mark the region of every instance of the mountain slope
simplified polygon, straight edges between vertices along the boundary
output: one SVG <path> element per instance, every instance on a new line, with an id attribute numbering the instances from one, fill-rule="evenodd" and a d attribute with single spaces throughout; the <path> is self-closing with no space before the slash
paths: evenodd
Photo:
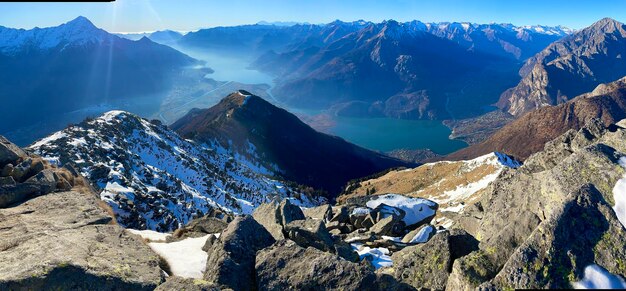
<path id="1" fill-rule="evenodd" d="M 577 97 L 565 103 L 555 106 L 540 108 L 526 114 L 505 126 L 483 142 L 451 154 L 446 158 L 453 159 L 465 159 L 479 156 L 494 151 L 501 151 L 521 159 L 525 159 L 532 154 L 543 149 L 544 144 L 571 129 L 577 130 L 593 119 L 598 119 L 606 126 L 626 118 L 626 77 L 612 83 L 599 85 L 595 90 Z"/>
<path id="2" fill-rule="evenodd" d="M 120 224 L 130 228 L 171 231 L 182 226 L 192 219 L 217 209 L 249 214 L 258 205 L 275 197 L 283 198 L 296 193 L 280 182 L 266 177 L 270 172 L 259 165 L 251 162 L 240 156 L 231 154 L 226 148 L 216 145 L 205 147 L 182 139 L 174 132 L 157 122 L 149 122 L 132 114 L 121 111 L 111 111 L 98 118 L 86 121 L 56 133 L 31 145 L 29 149 L 51 161 L 60 164 L 72 164 L 100 190 L 100 197 L 112 207 Z M 298 195 L 304 205 L 313 205 L 304 195 Z"/>
<path id="3" fill-rule="evenodd" d="M 336 137 L 317 132 L 301 121 L 294 115 L 269 103 L 261 98 L 244 91 L 239 91 L 228 96 L 212 108 L 200 110 L 193 110 L 170 126 L 183 137 L 203 143 L 210 143 L 217 141 L 224 145 L 232 145 L 244 156 L 252 148 L 269 169 L 276 168 L 285 179 L 328 191 L 331 197 L 341 191 L 346 182 L 352 179 L 369 175 L 393 167 L 406 166 L 410 164 L 361 148 Z"/>
<path id="4" fill-rule="evenodd" d="M 552 44 L 527 61 L 520 71 L 522 78 L 518 85 L 502 93 L 498 106 L 514 115 L 521 116 L 522 114 L 540 107 L 560 104 L 580 94 L 590 91 L 599 84 L 614 81 L 626 75 L 626 26 L 618 21 L 609 18 L 605 18 L 588 27 Z"/>
<path id="5" fill-rule="evenodd" d="M 146 38 L 136 41 L 132 41 L 118 37 L 96 27 L 85 18 L 80 17 L 63 25 L 47 28 L 36 28 L 31 30 L 0 28 L 0 99 L 3 103 L 0 107 L 0 133 L 12 133 L 6 135 L 19 144 L 29 143 L 50 132 L 64 127 L 67 123 L 77 121 L 65 116 L 69 114 L 80 115 L 79 121 L 88 116 L 91 109 L 116 103 L 135 108 L 137 112 L 148 112 L 158 109 L 161 94 L 172 86 L 173 78 L 183 69 L 199 62 L 169 47 L 155 43 Z"/>

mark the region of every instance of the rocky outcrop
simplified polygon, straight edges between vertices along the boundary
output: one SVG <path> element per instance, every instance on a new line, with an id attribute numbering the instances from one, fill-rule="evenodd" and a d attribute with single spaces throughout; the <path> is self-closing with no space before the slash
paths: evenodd
<path id="1" fill-rule="evenodd" d="M 183 227 L 176 230 L 168 239 L 168 241 L 176 241 L 191 237 L 200 237 L 209 234 L 214 234 L 221 233 L 228 225 L 228 224 L 233 218 L 232 214 L 223 212 L 217 209 L 212 209 L 210 213 L 200 218 L 194 219 Z"/>
<path id="2" fill-rule="evenodd" d="M 368 266 L 343 260 L 336 256 L 311 247 L 303 248 L 291 241 L 281 241 L 266 249 L 259 251 L 256 262 L 257 286 L 259 290 L 283 290 L 287 289 L 304 290 L 376 290 L 376 275 Z"/>
<path id="3" fill-rule="evenodd" d="M 153 290 L 162 280 L 158 256 L 136 236 L 127 234 L 121 227 L 112 224 L 113 219 L 102 207 L 99 198 L 92 193 L 71 191 L 54 193 L 34 198 L 10 208 L 0 209 L 0 286 L 2 290 L 29 289 L 70 289 L 107 290 L 118 289 Z"/>
<path id="4" fill-rule="evenodd" d="M 69 169 L 58 168 L 51 165 L 40 157 L 27 153 L 23 150 L 0 135 L 0 208 L 24 201 L 36 196 L 46 194 L 55 191 L 66 191 L 71 189 L 75 183 L 86 184 L 80 179 L 76 179 L 77 175 L 72 173 Z"/>
<path id="5" fill-rule="evenodd" d="M 544 151 L 534 154 L 517 170 L 506 170 L 491 185 L 474 207 L 469 208 L 457 218 L 458 226 L 466 229 L 480 240 L 479 250 L 455 262 L 449 284 L 450 288 L 471 289 L 483 283 L 500 288 L 568 288 L 572 282 L 580 280 L 585 265 L 596 264 L 617 275 L 626 276 L 618 258 L 624 255 L 624 245 L 616 242 L 626 235 L 624 229 L 617 220 L 611 206 L 615 204 L 613 189 L 625 170 L 617 163 L 626 151 L 626 129 L 613 125 L 606 127 L 600 122 L 594 121 L 577 131 L 571 130 L 560 137 L 546 144 Z"/>
<path id="6" fill-rule="evenodd" d="M 204 278 L 208 281 L 227 286 L 235 290 L 253 290 L 257 284 L 255 274 L 255 260 L 257 251 L 261 250 L 271 245 L 275 241 L 271 234 L 260 224 L 250 216 L 235 218 L 221 234 L 218 241 L 214 243 L 208 253 L 208 258 Z"/>
<path id="7" fill-rule="evenodd" d="M 299 207 L 294 205 L 288 200 L 284 200 L 279 203 L 275 201 L 264 203 L 255 209 L 252 215 L 255 220 L 259 223 L 277 240 L 285 239 L 284 226 L 295 220 L 302 220 L 306 219 Z"/>

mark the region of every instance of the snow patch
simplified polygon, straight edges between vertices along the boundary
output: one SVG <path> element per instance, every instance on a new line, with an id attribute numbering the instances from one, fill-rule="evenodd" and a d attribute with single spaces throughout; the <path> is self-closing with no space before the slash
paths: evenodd
<path id="1" fill-rule="evenodd" d="M 390 267 L 393 265 L 389 250 L 386 248 L 378 247 L 380 248 L 371 248 L 363 245 L 359 243 L 354 243 L 350 246 L 357 252 L 361 260 L 367 257 L 371 261 L 373 266 L 377 269 L 383 267 Z"/>
<path id="2" fill-rule="evenodd" d="M 367 207 L 374 209 L 381 204 L 385 204 L 391 206 L 404 210 L 406 214 L 403 220 L 407 226 L 415 224 L 422 221 L 427 218 L 435 215 L 435 208 L 437 207 L 437 203 L 426 199 L 418 198 L 411 198 L 397 194 L 387 194 L 376 197 L 366 203 Z"/>
<path id="3" fill-rule="evenodd" d="M 573 288 L 577 289 L 626 289 L 626 283 L 623 278 L 617 275 L 612 274 L 603 268 L 595 264 L 591 264 L 584 268 L 584 276 L 581 281 L 571 283 Z"/>
<path id="4" fill-rule="evenodd" d="M 168 233 L 163 233 L 150 230 L 143 230 L 129 229 L 125 229 L 128 231 L 132 233 L 140 236 L 144 239 L 148 240 L 150 242 L 165 242 L 167 238 L 168 237 L 172 235 Z"/>
<path id="5" fill-rule="evenodd" d="M 626 174 L 622 178 L 617 181 L 613 189 L 613 197 L 615 202 L 615 206 L 613 208 L 616 215 L 620 222 L 626 229 Z M 621 157 L 618 162 L 621 167 L 626 168 L 626 157 Z"/>
<path id="6" fill-rule="evenodd" d="M 208 257 L 207 253 L 201 250 L 209 236 L 214 234 L 210 234 L 205 236 L 196 238 L 188 238 L 177 242 L 167 243 L 156 242 L 148 244 L 150 248 L 167 261 L 168 264 L 173 275 L 185 278 L 193 278 L 202 279 L 206 268 L 206 264 Z"/>
<path id="7" fill-rule="evenodd" d="M 431 225 L 427 225 L 420 230 L 409 242 L 410 243 L 426 243 L 429 239 L 431 236 L 434 231 L 435 233 L 435 229 L 436 228 Z"/>

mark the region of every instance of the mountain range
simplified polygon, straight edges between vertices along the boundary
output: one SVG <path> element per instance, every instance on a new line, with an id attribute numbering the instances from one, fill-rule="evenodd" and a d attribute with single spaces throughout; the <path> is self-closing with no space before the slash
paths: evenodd
<path id="1" fill-rule="evenodd" d="M 417 21 L 402 23 L 390 20 L 380 23 L 365 23 L 357 30 L 345 29 L 343 36 L 331 42 L 298 44 L 297 49 L 280 51 L 274 50 L 262 55 L 251 65 L 255 68 L 277 75 L 277 85 L 273 92 L 278 99 L 292 106 L 305 108 L 330 109 L 337 115 L 364 117 L 387 116 L 397 118 L 422 119 L 435 119 L 458 118 L 480 114 L 485 106 L 496 102 L 500 94 L 509 85 L 518 81 L 513 71 L 519 70 L 519 62 L 539 51 L 552 42 L 568 34 L 569 30 L 561 28 L 521 27 L 505 24 L 482 25 L 465 23 L 424 23 Z"/>

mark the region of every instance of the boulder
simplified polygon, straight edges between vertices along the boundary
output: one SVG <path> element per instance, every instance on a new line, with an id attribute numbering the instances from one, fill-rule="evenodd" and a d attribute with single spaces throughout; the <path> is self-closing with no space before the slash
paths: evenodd
<path id="1" fill-rule="evenodd" d="M 285 236 L 283 232 L 283 227 L 290 222 L 296 220 L 302 220 L 306 218 L 299 207 L 292 204 L 287 199 L 278 204 L 276 202 L 264 203 L 256 208 L 252 215 L 256 221 L 265 227 L 267 230 L 276 240 L 285 239 Z"/>
<path id="2" fill-rule="evenodd" d="M 374 217 L 375 218 L 375 222 L 379 222 L 381 220 L 390 216 L 394 216 L 398 220 L 402 220 L 405 216 L 406 215 L 405 211 L 399 208 L 387 205 L 383 203 L 380 203 L 371 213 L 373 218 Z"/>
<path id="3" fill-rule="evenodd" d="M 100 200 L 94 193 L 82 193 L 81 192 L 59 192 L 37 197 L 11 208 L 0 209 L 0 286 L 1 290 L 153 290 L 162 280 L 158 256 L 135 235 L 129 235 L 120 227 L 111 223 L 113 219 L 105 210 L 98 207 Z"/>
<path id="4" fill-rule="evenodd" d="M 165 282 L 157 287 L 154 291 L 182 291 L 180 290 L 189 291 L 216 291 L 225 290 L 222 286 L 200 279 L 187 278 L 183 278 L 175 276 L 167 278 Z"/>
<path id="5" fill-rule="evenodd" d="M 373 270 L 366 265 L 347 261 L 342 259 L 337 256 L 311 247 L 303 248 L 291 241 L 279 241 L 270 247 L 259 252 L 257 256 L 256 266 L 257 289 L 263 290 L 377 290 L 377 278 Z"/>
<path id="6" fill-rule="evenodd" d="M 293 221 L 285 226 L 285 231 L 289 239 L 290 239 L 300 246 L 305 248 L 310 246 L 323 251 L 337 254 L 343 258 L 350 261 L 358 261 L 358 254 L 353 251 L 350 245 L 344 242 L 340 239 L 333 239 L 331 235 L 326 228 L 323 221 L 311 219 Z"/>
<path id="7" fill-rule="evenodd" d="M 410 285 L 416 288 L 426 288 L 432 290 L 443 290 L 445 289 L 449 271 L 453 261 L 449 241 L 450 236 L 448 232 L 442 232 L 437 234 L 426 243 L 413 246 L 407 247 L 400 251 L 396 252 L 392 255 L 394 277 L 399 281 Z"/>
<path id="8" fill-rule="evenodd" d="M 250 290 L 254 289 L 256 285 L 255 276 L 255 260 L 257 251 L 265 248 L 273 244 L 275 240 L 267 230 L 250 216 L 235 218 L 221 234 L 218 241 L 214 243 L 208 253 L 207 266 L 204 277 L 205 280 L 230 287 L 235 290 Z"/>
<path id="9" fill-rule="evenodd" d="M 11 173 L 11 176 L 18 182 L 22 182 L 26 180 L 26 179 L 30 177 L 29 175 L 30 169 L 32 163 L 32 159 L 28 158 L 16 165 Z"/>
<path id="10" fill-rule="evenodd" d="M 285 232 L 288 238 L 290 239 L 300 246 L 305 248 L 310 246 L 323 251 L 330 252 L 334 252 L 334 243 L 333 239 L 325 226 L 323 220 L 307 219 L 305 220 L 298 220 L 290 223 L 285 226 Z"/>
<path id="11" fill-rule="evenodd" d="M 337 221 L 332 221 L 334 222 L 329 222 L 326 227 L 329 231 L 336 230 L 338 230 L 340 234 L 345 234 L 354 231 L 354 230 L 353 226 L 351 229 L 351 225 L 345 223 L 341 223 Z"/>
<path id="12" fill-rule="evenodd" d="M 333 210 L 334 216 L 328 221 L 332 222 L 345 223 L 349 223 L 349 216 L 347 207 L 335 207 Z"/>
<path id="13" fill-rule="evenodd" d="M 53 170 L 46 169 L 27 179 L 25 183 L 35 184 L 40 186 L 40 193 L 41 195 L 49 193 L 56 190 L 57 181 L 55 180 L 55 176 Z"/>
<path id="14" fill-rule="evenodd" d="M 303 214 L 308 218 L 317 219 L 325 221 L 329 221 L 332 217 L 332 207 L 328 204 L 323 204 L 325 205 L 314 207 L 309 208 L 303 210 Z"/>
<path id="15" fill-rule="evenodd" d="M 398 216 L 390 215 L 379 221 L 373 226 L 369 229 L 371 233 L 381 236 L 383 235 L 388 236 L 396 236 L 402 234 L 405 226 L 403 221 Z"/>
<path id="16" fill-rule="evenodd" d="M 16 145 L 12 143 L 4 137 L 0 135 L 0 167 L 4 167 L 7 163 L 13 163 L 19 159 L 28 156 L 21 148 Z"/>
<path id="17" fill-rule="evenodd" d="M 304 220 L 305 217 L 301 209 L 297 206 L 292 204 L 289 199 L 284 199 L 279 205 L 279 213 L 281 221 L 281 225 L 284 226 L 293 221 L 300 220 Z"/>
<path id="18" fill-rule="evenodd" d="M 401 241 L 403 243 L 424 243 L 428 241 L 436 232 L 435 228 L 431 225 L 425 225 L 421 227 L 411 231 L 404 236 Z"/>
<path id="19" fill-rule="evenodd" d="M 12 173 L 14 168 L 13 164 L 9 163 L 5 165 L 0 172 L 0 176 L 4 177 L 9 176 L 11 176 Z"/>
<path id="20" fill-rule="evenodd" d="M 25 183 L 20 184 L 0 186 L 0 208 L 8 207 L 13 204 L 25 201 L 40 194 L 41 189 L 39 185 L 35 184 Z"/>

